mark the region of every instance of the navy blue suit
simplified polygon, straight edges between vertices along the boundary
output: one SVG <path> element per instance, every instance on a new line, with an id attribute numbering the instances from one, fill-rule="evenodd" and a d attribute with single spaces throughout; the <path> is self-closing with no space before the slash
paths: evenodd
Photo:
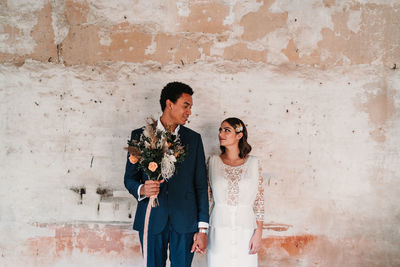
<path id="1" fill-rule="evenodd" d="M 172 266 L 190 266 L 193 255 L 190 252 L 191 244 L 193 244 L 193 234 L 198 231 L 198 222 L 204 222 L 208 223 L 209 219 L 208 188 L 205 160 L 203 145 L 200 135 L 192 130 L 180 125 L 179 134 L 181 141 L 186 147 L 186 155 L 183 162 L 177 165 L 177 173 L 168 180 L 160 185 L 160 192 L 158 196 L 159 206 L 151 209 L 148 232 L 149 236 L 148 266 L 164 266 L 162 263 L 166 257 L 166 253 L 168 242 L 170 243 L 171 261 Z M 144 183 L 147 177 L 144 173 L 137 168 L 137 164 L 132 164 L 127 159 L 124 183 L 129 192 L 138 200 L 138 187 Z M 145 216 L 147 205 L 149 200 L 147 198 L 138 202 L 133 228 L 138 231 L 142 242 Z M 182 246 L 176 250 L 187 250 L 174 252 L 174 242 L 170 239 L 171 231 L 178 236 L 179 240 L 183 237 L 190 240 L 183 241 L 187 244 Z M 143 131 L 143 128 L 132 131 L 131 140 L 136 136 L 140 136 Z M 159 249 L 165 250 L 165 254 L 161 255 L 151 255 L 154 253 L 149 249 L 154 245 L 155 254 Z M 185 254 L 186 259 L 184 264 L 179 260 L 173 263 L 174 257 L 180 257 L 180 255 Z M 156 240 L 160 239 L 162 244 L 151 244 L 153 236 Z M 153 262 L 150 262 L 152 257 L 158 258 Z M 158 234 L 163 237 L 157 237 Z"/>

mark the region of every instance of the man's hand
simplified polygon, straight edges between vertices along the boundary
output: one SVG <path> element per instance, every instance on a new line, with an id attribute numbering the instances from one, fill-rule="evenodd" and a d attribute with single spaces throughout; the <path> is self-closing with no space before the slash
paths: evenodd
<path id="1" fill-rule="evenodd" d="M 150 180 L 146 180 L 144 184 L 140 189 L 140 195 L 143 196 L 149 197 L 153 196 L 157 196 L 159 193 L 160 188 L 160 184 L 164 182 L 164 180 L 158 181 Z"/>
<path id="2" fill-rule="evenodd" d="M 191 251 L 191 253 L 195 252 L 203 254 L 205 254 L 207 249 L 208 243 L 208 235 L 204 233 L 195 233 L 193 238 L 194 240 L 193 245 Z"/>

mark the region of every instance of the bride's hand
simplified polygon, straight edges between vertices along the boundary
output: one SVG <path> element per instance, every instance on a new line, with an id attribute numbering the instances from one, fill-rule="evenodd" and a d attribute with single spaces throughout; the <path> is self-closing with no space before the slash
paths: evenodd
<path id="1" fill-rule="evenodd" d="M 262 230 L 257 228 L 254 232 L 254 233 L 250 241 L 249 248 L 249 254 L 254 254 L 258 253 L 258 252 L 261 247 L 262 234 Z"/>

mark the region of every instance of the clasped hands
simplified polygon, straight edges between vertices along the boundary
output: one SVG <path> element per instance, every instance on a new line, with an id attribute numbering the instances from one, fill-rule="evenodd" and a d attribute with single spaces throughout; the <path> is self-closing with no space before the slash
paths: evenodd
<path id="1" fill-rule="evenodd" d="M 193 239 L 193 243 L 191 251 L 191 253 L 195 252 L 200 253 L 204 255 L 206 253 L 208 242 L 208 236 L 206 233 L 202 233 L 199 232 L 195 233 Z"/>

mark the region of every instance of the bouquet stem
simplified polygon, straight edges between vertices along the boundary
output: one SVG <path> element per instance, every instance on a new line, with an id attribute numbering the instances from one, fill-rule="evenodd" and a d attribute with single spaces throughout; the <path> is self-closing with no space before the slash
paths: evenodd
<path id="1" fill-rule="evenodd" d="M 152 204 L 152 208 L 158 207 L 159 205 L 158 197 L 157 196 L 153 196 L 150 198 L 153 198 Z"/>

